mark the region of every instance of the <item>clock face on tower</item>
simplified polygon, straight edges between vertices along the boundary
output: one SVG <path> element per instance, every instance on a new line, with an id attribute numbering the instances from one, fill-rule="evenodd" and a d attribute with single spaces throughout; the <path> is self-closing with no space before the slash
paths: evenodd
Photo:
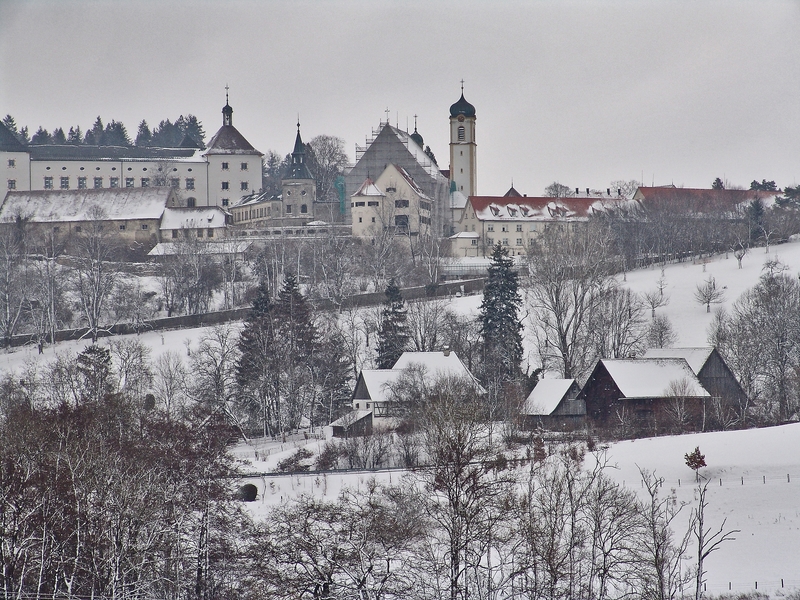
<path id="1" fill-rule="evenodd" d="M 463 122 L 465 119 L 464 115 L 459 115 L 458 117 L 458 121 L 461 122 Z"/>

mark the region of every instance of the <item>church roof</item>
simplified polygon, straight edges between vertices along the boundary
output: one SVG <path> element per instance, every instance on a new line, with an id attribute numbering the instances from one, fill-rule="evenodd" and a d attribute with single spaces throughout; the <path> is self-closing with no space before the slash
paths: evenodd
<path id="1" fill-rule="evenodd" d="M 160 219 L 175 192 L 172 187 L 150 187 L 146 188 L 113 188 L 78 190 L 26 191 L 12 191 L 8 193 L 0 209 L 0 221 L 7 221 L 18 216 L 27 217 L 33 222 L 76 222 L 93 220 L 98 207 L 102 209 L 105 220 Z"/>
<path id="2" fill-rule="evenodd" d="M 416 126 L 415 127 L 414 131 L 411 135 L 410 133 L 410 138 L 422 148 L 424 143 L 423 137 L 418 132 Z"/>
<path id="3" fill-rule="evenodd" d="M 463 90 L 460 99 L 450 107 L 450 116 L 455 117 L 462 115 L 466 117 L 476 117 L 476 112 L 475 107 L 464 99 Z"/>
<path id="4" fill-rule="evenodd" d="M 207 149 L 204 154 L 208 155 L 235 154 L 257 155 L 262 156 L 262 154 L 256 150 L 233 125 L 223 125 L 215 134 L 208 143 Z"/>
<path id="5" fill-rule="evenodd" d="M 6 126 L 0 121 L 0 151 L 11 152 L 25 152 L 26 148 Z"/>
<path id="6" fill-rule="evenodd" d="M 523 197 L 523 195 L 518 192 L 514 187 L 513 184 L 509 189 L 504 195 L 504 197 Z"/>

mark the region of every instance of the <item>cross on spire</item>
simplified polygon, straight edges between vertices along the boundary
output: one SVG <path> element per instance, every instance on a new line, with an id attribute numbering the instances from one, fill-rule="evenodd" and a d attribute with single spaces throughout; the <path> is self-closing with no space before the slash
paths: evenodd
<path id="1" fill-rule="evenodd" d="M 414 115 L 415 123 L 415 132 L 417 129 L 417 114 Z"/>
<path id="2" fill-rule="evenodd" d="M 229 94 L 228 96 L 229 87 L 227 83 L 226 84 L 225 88 L 226 92 L 226 104 L 229 104 Z"/>
<path id="3" fill-rule="evenodd" d="M 389 119 L 390 109 L 387 107 L 384 112 L 386 112 L 387 117 L 386 120 L 387 124 L 389 123 Z"/>
<path id="4" fill-rule="evenodd" d="M 462 78 L 460 82 L 461 84 L 461 89 L 463 95 L 464 87 L 464 79 Z"/>

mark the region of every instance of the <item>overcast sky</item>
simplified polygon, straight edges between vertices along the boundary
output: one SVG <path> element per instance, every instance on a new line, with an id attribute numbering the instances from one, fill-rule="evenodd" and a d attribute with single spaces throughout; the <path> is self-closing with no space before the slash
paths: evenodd
<path id="1" fill-rule="evenodd" d="M 193 113 L 202 121 L 209 138 L 219 127 L 227 82 L 236 126 L 259 151 L 291 152 L 298 112 L 305 141 L 322 133 L 343 137 L 352 161 L 355 149 L 389 113 L 391 122 L 413 130 L 413 115 L 418 114 L 418 129 L 444 169 L 448 167 L 448 107 L 459 98 L 462 77 L 466 96 L 477 110 L 478 193 L 499 196 L 513 183 L 520 192 L 538 196 L 555 179 L 572 187 L 606 188 L 613 179 L 643 179 L 647 183 L 708 187 L 715 176 L 746 187 L 752 179 L 774 179 L 780 187 L 798 184 L 800 173 L 800 0 L 649 1 L 645 0 L 488 2 L 251 0 L 229 1 L 0 0 L 0 110 L 31 130 L 79 125 L 85 131 L 98 115 L 123 122 L 133 138 L 142 118 L 152 126 L 162 119 Z"/>

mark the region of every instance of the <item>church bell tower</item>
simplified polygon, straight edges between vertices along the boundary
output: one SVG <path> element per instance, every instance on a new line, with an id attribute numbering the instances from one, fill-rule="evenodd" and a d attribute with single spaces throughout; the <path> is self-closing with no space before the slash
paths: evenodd
<path id="1" fill-rule="evenodd" d="M 463 92 L 463 80 L 461 98 L 450 107 L 450 170 L 451 190 L 453 182 L 456 189 L 468 197 L 477 195 L 476 176 L 476 147 L 475 130 L 476 114 L 475 107 L 465 100 Z"/>

